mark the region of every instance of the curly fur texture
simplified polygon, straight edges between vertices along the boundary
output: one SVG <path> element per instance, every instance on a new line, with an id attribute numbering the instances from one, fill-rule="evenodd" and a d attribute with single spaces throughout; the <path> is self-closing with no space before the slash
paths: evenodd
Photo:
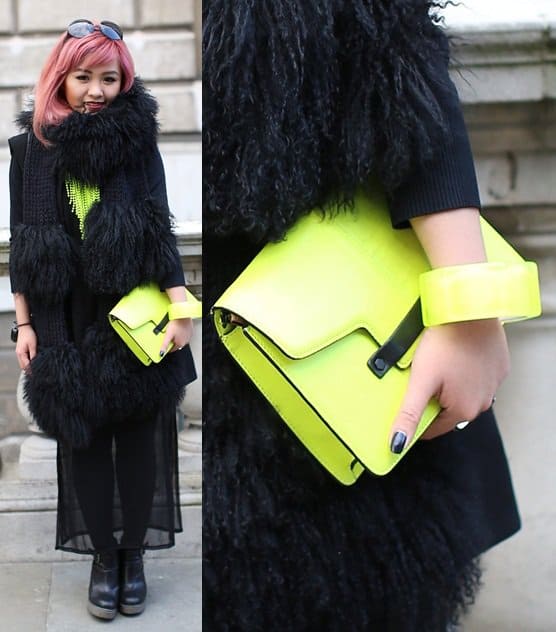
<path id="1" fill-rule="evenodd" d="M 138 285 L 154 280 L 159 282 L 166 277 L 174 267 L 178 255 L 175 236 L 173 235 L 168 208 L 163 208 L 159 201 L 147 199 L 136 201 L 125 207 L 116 203 L 110 204 L 102 200 L 89 211 L 85 223 L 85 236 L 82 249 L 83 266 L 87 285 L 96 292 L 110 294 L 126 294 Z M 133 256 L 122 258 L 121 253 L 133 253 Z"/>
<path id="2" fill-rule="evenodd" d="M 144 248 L 141 266 L 141 282 L 146 282 L 150 279 L 161 280 L 172 270 L 177 254 L 177 246 L 175 236 L 172 230 L 172 216 L 167 208 L 162 207 L 157 201 L 147 199 L 142 202 L 141 215 L 146 219 L 143 231 Z"/>
<path id="3" fill-rule="evenodd" d="M 87 448 L 93 430 L 108 422 L 118 422 L 134 417 L 141 419 L 152 418 L 161 406 L 171 405 L 175 408 L 184 396 L 186 383 L 196 378 L 189 348 L 169 355 L 160 364 L 147 367 L 140 363 L 108 324 L 98 323 L 88 329 L 79 349 L 73 343 L 43 347 L 32 361 L 31 370 L 25 381 L 25 397 L 33 416 L 42 430 L 49 435 L 61 440 L 76 448 Z"/>
<path id="4" fill-rule="evenodd" d="M 85 223 L 85 236 L 82 248 L 82 254 L 85 279 L 88 285 L 97 292 L 106 293 L 125 294 L 139 284 L 141 277 L 140 263 L 144 253 L 143 230 L 146 226 L 146 220 L 137 212 L 134 203 L 124 207 L 120 204 L 108 204 L 102 200 L 89 211 Z M 127 257 L 122 258 L 122 253 L 129 253 Z"/>
<path id="5" fill-rule="evenodd" d="M 25 294 L 33 304 L 51 305 L 62 301 L 67 294 L 75 275 L 76 252 L 68 235 L 60 225 L 43 226 L 37 225 L 17 225 L 12 229 L 10 248 L 10 274 L 14 291 Z"/>
<path id="6" fill-rule="evenodd" d="M 332 201 L 350 203 L 356 190 L 376 175 L 388 191 L 402 183 L 410 171 L 429 160 L 448 132 L 441 104 L 452 87 L 447 73 L 448 47 L 446 35 L 428 12 L 441 3 L 424 0 L 281 1 L 267 0 L 212 0 L 204 4 L 203 62 L 205 81 L 203 112 L 204 126 L 204 220 L 207 231 L 223 234 L 248 232 L 260 240 L 279 239 L 299 214 Z"/>
<path id="7" fill-rule="evenodd" d="M 85 393 L 83 386 L 83 372 L 80 354 L 73 343 L 53 347 L 48 347 L 41 350 L 31 362 L 31 372 L 25 377 L 24 394 L 31 413 L 42 430 L 47 434 L 60 439 L 77 448 L 87 447 L 91 438 L 91 428 L 83 416 L 82 404 Z"/>
<path id="8" fill-rule="evenodd" d="M 163 402 L 172 403 L 177 406 L 183 397 L 186 383 L 194 379 L 189 371 L 188 361 L 190 354 L 189 348 L 168 355 L 160 364 L 154 364 L 147 367 L 140 363 L 108 324 L 98 323 L 87 330 L 82 345 L 82 352 L 84 371 L 84 405 L 85 414 L 93 426 L 98 426 L 107 420 L 118 421 L 134 416 L 145 418 L 151 417 Z"/>
<path id="9" fill-rule="evenodd" d="M 89 184 L 102 184 L 116 172 L 124 168 L 133 168 L 143 160 L 145 154 L 155 150 L 158 125 L 156 117 L 158 106 L 154 97 L 147 92 L 140 78 L 136 78 L 132 88 L 126 93 L 121 93 L 109 106 L 94 114 L 71 113 L 60 125 L 45 128 L 44 132 L 47 140 L 53 143 L 52 151 L 55 155 L 56 169 Z M 33 111 L 23 111 L 17 119 L 19 126 L 27 130 L 31 130 Z"/>

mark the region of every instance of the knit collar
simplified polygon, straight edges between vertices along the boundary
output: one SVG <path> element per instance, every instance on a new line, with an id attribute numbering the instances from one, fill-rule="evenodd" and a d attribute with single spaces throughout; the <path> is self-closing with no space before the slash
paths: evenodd
<path id="1" fill-rule="evenodd" d="M 45 137 L 53 144 L 50 150 L 56 170 L 66 173 L 85 183 L 99 184 L 105 182 L 110 176 L 124 167 L 131 168 L 140 163 L 145 154 L 155 150 L 158 127 L 156 116 L 158 107 L 156 101 L 148 92 L 140 79 L 136 78 L 132 87 L 128 92 L 122 93 L 109 105 L 96 114 L 73 112 L 58 125 L 45 127 L 44 131 Z M 28 131 L 32 128 L 33 110 L 26 110 L 21 113 L 17 120 L 21 128 Z"/>

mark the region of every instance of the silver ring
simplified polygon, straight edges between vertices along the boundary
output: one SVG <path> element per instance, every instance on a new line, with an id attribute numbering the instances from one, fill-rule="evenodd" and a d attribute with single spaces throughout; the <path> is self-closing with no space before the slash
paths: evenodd
<path id="1" fill-rule="evenodd" d="M 462 421 L 456 424 L 454 430 L 460 431 L 464 429 L 470 422 L 471 421 L 465 420 Z"/>

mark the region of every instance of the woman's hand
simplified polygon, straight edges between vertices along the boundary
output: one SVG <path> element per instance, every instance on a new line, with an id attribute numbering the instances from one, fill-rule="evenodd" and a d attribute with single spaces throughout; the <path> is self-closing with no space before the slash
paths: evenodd
<path id="1" fill-rule="evenodd" d="M 31 360 L 35 357 L 37 350 L 37 338 L 33 328 L 29 324 L 18 328 L 18 332 L 17 341 L 15 350 L 20 368 L 28 373 Z"/>
<path id="2" fill-rule="evenodd" d="M 174 346 L 170 352 L 179 351 L 184 346 L 189 343 L 193 332 L 193 323 L 191 318 L 185 318 L 181 319 L 170 320 L 167 326 L 166 332 L 159 355 L 163 356 L 170 343 L 173 342 Z M 166 292 L 170 300 L 174 303 L 186 302 L 186 292 L 184 286 L 174 286 L 176 287 L 167 288 Z"/>
<path id="3" fill-rule="evenodd" d="M 496 390 L 509 372 L 510 362 L 505 332 L 498 319 L 481 320 L 447 324 L 426 329 L 416 351 L 412 365 L 408 388 L 400 409 L 393 425 L 392 438 L 397 437 L 398 453 L 411 442 L 416 428 L 428 401 L 434 397 L 440 404 L 442 411 L 421 437 L 431 439 L 454 429 L 457 423 L 472 420 L 491 406 Z M 405 434 L 406 440 L 400 435 L 396 435 L 397 431 Z"/>
<path id="4" fill-rule="evenodd" d="M 391 450 L 399 454 L 411 441 L 426 405 L 431 398 L 435 397 L 443 409 L 422 437 L 430 439 L 450 431 L 461 421 L 471 421 L 491 406 L 496 390 L 509 371 L 509 355 L 505 333 L 498 319 L 479 320 L 447 324 L 426 329 L 414 355 L 407 392 L 392 427 Z M 482 237 L 479 213 L 477 208 L 460 208 L 412 218 L 411 224 L 433 268 L 486 261 L 486 254 Z"/>
<path id="5" fill-rule="evenodd" d="M 191 318 L 183 318 L 169 321 L 161 348 L 160 353 L 161 357 L 165 353 L 170 343 L 173 343 L 174 345 L 170 352 L 173 352 L 179 350 L 189 343 L 193 332 L 193 322 Z"/>

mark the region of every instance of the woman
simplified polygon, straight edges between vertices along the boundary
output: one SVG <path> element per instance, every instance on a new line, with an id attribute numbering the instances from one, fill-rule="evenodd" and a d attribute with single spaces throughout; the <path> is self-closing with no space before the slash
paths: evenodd
<path id="1" fill-rule="evenodd" d="M 495 319 L 432 327 L 425 332 L 415 355 L 408 392 L 392 428 L 392 451 L 401 452 L 409 442 L 426 402 L 435 395 L 444 409 L 422 440 L 385 478 L 364 474 L 353 487 L 343 487 L 330 477 L 292 437 L 281 420 L 228 355 L 210 326 L 205 328 L 204 347 L 207 370 L 204 382 L 204 623 L 207 630 L 369 630 L 398 632 L 445 631 L 474 599 L 480 575 L 476 559 L 486 549 L 514 533 L 520 526 L 507 464 L 490 404 L 509 367 L 507 347 L 500 323 Z M 440 3 L 423 0 L 277 1 L 209 0 L 204 10 L 205 139 L 204 283 L 211 305 L 267 241 L 278 240 L 302 214 L 331 202 L 351 202 L 355 191 L 379 180 L 387 194 L 394 226 L 412 225 L 434 267 L 485 260 L 479 228 L 479 200 L 472 159 L 457 95 L 448 75 L 448 41 L 433 10 Z M 475 419 L 463 432 L 451 432 L 459 421 Z"/>
<path id="2" fill-rule="evenodd" d="M 162 162 L 157 147 L 156 102 L 134 75 L 134 64 L 119 27 L 111 22 L 72 21 L 47 58 L 35 89 L 34 108 L 18 117 L 24 133 L 10 139 L 11 239 L 10 272 L 16 312 L 17 358 L 26 375 L 24 392 L 31 412 L 43 430 L 58 439 L 58 476 L 59 494 L 56 548 L 79 553 L 94 553 L 89 592 L 88 610 L 97 617 L 113 619 L 118 609 L 125 614 L 139 614 L 145 607 L 146 589 L 142 559 L 143 550 L 174 546 L 174 534 L 182 530 L 179 502 L 175 411 L 186 384 L 196 378 L 188 343 L 192 330 L 191 319 L 170 320 L 161 344 L 161 355 L 172 350 L 159 364 L 143 366 L 110 327 L 107 316 L 119 299 L 138 285 L 156 281 L 174 304 L 186 302 L 184 278 L 171 226 Z"/>

